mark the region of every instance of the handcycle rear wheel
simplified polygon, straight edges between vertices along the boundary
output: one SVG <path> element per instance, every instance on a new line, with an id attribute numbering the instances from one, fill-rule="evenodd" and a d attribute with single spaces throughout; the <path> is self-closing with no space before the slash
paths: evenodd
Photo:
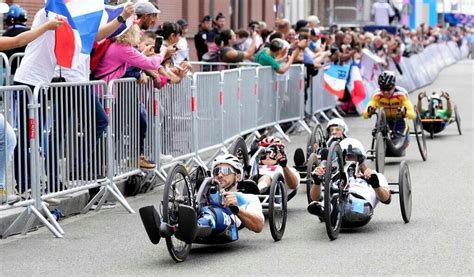
<path id="1" fill-rule="evenodd" d="M 323 129 L 321 125 L 322 124 L 318 124 L 313 127 L 313 128 L 312 132 L 308 140 L 307 145 L 306 157 L 308 161 L 312 153 L 316 153 L 318 149 L 326 147 L 326 143 Z"/>
<path id="2" fill-rule="evenodd" d="M 457 126 L 457 130 L 458 128 L 459 135 L 462 135 L 461 124 L 461 120 L 458 110 L 457 106 L 455 104 L 454 109 L 455 119 Z"/>
<path id="3" fill-rule="evenodd" d="M 284 178 L 282 174 L 279 173 L 274 175 L 270 189 L 269 200 L 269 221 L 270 229 L 272 236 L 275 241 L 279 241 L 283 236 L 285 230 L 287 217 L 287 200 L 286 185 L 284 182 Z"/>
<path id="4" fill-rule="evenodd" d="M 166 181 L 164 189 L 162 206 L 163 222 L 167 223 L 170 225 L 174 225 L 178 224 L 178 211 L 179 203 L 193 207 L 192 192 L 192 186 L 190 182 L 189 174 L 184 166 L 180 164 L 176 164 L 173 168 Z M 191 244 L 186 243 L 178 238 L 176 236 L 167 237 L 166 242 L 168 250 L 173 260 L 177 262 L 183 262 L 187 257 L 191 248 Z"/>
<path id="5" fill-rule="evenodd" d="M 408 164 L 403 160 L 400 165 L 399 172 L 399 196 L 400 206 L 402 217 L 405 223 L 407 223 L 410 221 L 412 208 L 412 200 L 411 183 L 411 179 Z"/>
<path id="6" fill-rule="evenodd" d="M 421 119 L 418 113 L 417 114 L 414 120 L 414 131 L 416 138 L 419 150 L 423 161 L 427 161 L 427 150 L 425 134 L 424 133 L 422 124 Z"/>
<path id="7" fill-rule="evenodd" d="M 382 133 L 381 132 L 377 132 L 375 142 L 375 163 L 376 171 L 380 173 L 384 172 L 385 165 L 386 147 L 386 143 Z"/>
<path id="8" fill-rule="evenodd" d="M 331 240 L 335 240 L 337 238 L 341 228 L 343 210 L 342 205 L 343 190 L 346 182 L 344 171 L 344 164 L 340 144 L 336 142 L 331 145 L 328 153 L 328 157 L 325 174 L 324 175 L 324 219 L 326 226 L 326 230 L 328 235 Z"/>
<path id="9" fill-rule="evenodd" d="M 312 173 L 315 169 L 318 166 L 319 162 L 317 155 L 314 153 L 312 153 L 309 157 L 308 161 L 307 162 L 306 183 L 306 187 L 307 199 L 309 205 L 312 202 L 310 194 L 311 187 L 314 181 L 312 175 Z"/>
<path id="10" fill-rule="evenodd" d="M 247 179 L 250 175 L 249 156 L 247 146 L 245 140 L 241 137 L 237 137 L 232 144 L 228 149 L 229 153 L 237 157 L 243 166 L 244 168 L 244 174 L 243 179 Z"/>

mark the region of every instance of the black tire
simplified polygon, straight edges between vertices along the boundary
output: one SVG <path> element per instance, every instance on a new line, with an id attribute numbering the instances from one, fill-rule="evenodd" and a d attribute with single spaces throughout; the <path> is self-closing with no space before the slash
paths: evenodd
<path id="1" fill-rule="evenodd" d="M 433 139 L 434 137 L 434 127 L 432 122 L 430 125 L 430 139 Z"/>
<path id="2" fill-rule="evenodd" d="M 386 130 L 387 128 L 387 122 L 385 113 L 383 108 L 381 108 L 377 110 L 377 117 L 376 128 L 378 132 L 382 132 L 384 135 Z"/>
<path id="3" fill-rule="evenodd" d="M 244 168 L 244 174 L 243 179 L 248 179 L 250 176 L 250 171 L 251 169 L 249 163 L 249 156 L 247 146 L 245 140 L 241 137 L 237 137 L 227 151 L 231 154 L 235 156 L 239 159 L 242 164 Z"/>
<path id="4" fill-rule="evenodd" d="M 414 120 L 414 130 L 419 150 L 423 161 L 427 161 L 427 153 L 426 138 L 424 133 L 422 124 L 421 119 L 418 113 L 417 114 Z"/>
<path id="5" fill-rule="evenodd" d="M 132 175 L 134 176 L 130 176 L 125 185 L 124 191 L 126 196 L 136 196 L 140 191 L 143 179 L 141 176 L 137 175 Z"/>
<path id="6" fill-rule="evenodd" d="M 162 206 L 163 210 L 163 221 L 171 225 L 176 225 L 178 222 L 178 210 L 179 204 L 183 204 L 193 206 L 192 188 L 190 181 L 189 175 L 185 167 L 181 164 L 177 164 L 173 168 L 166 181 L 164 189 Z M 172 237 L 166 238 L 166 242 L 168 250 L 173 260 L 177 262 L 183 262 L 187 257 L 191 248 L 191 244 L 186 243 L 175 236 L 170 236 Z"/>
<path id="7" fill-rule="evenodd" d="M 378 132 L 376 136 L 375 143 L 375 163 L 376 171 L 380 173 L 384 173 L 385 164 L 386 148 L 386 141 L 381 132 Z"/>
<path id="8" fill-rule="evenodd" d="M 457 130 L 458 128 L 459 135 L 462 135 L 461 124 L 461 118 L 459 114 L 457 106 L 455 104 L 454 109 L 455 119 L 457 126 Z"/>
<path id="9" fill-rule="evenodd" d="M 287 217 L 287 200 L 286 185 L 284 182 L 284 178 L 282 174 L 278 173 L 273 177 L 272 184 L 270 188 L 269 201 L 269 224 L 272 237 L 275 241 L 279 241 L 283 236 L 285 230 Z"/>
<path id="10" fill-rule="evenodd" d="M 313 180 L 312 173 L 317 166 L 318 166 L 319 162 L 317 155 L 314 153 L 312 153 L 309 157 L 308 161 L 307 162 L 306 183 L 306 187 L 307 199 L 309 205 L 312 201 L 311 202 L 310 192 L 311 186 L 313 182 Z"/>
<path id="11" fill-rule="evenodd" d="M 192 172 L 190 177 L 190 181 L 193 189 L 192 190 L 194 194 L 195 195 L 196 195 L 202 183 L 207 176 L 208 175 L 206 169 L 203 167 L 198 165 Z"/>
<path id="12" fill-rule="evenodd" d="M 345 178 L 342 151 L 338 142 L 333 142 L 328 153 L 328 159 L 324 179 L 324 219 L 328 236 L 331 240 L 335 240 L 338 236 L 341 227 L 343 211 L 342 206 L 343 188 L 346 182 Z"/>
<path id="13" fill-rule="evenodd" d="M 411 183 L 411 179 L 408 164 L 403 160 L 400 165 L 399 172 L 399 196 L 400 206 L 402 217 L 405 223 L 407 223 L 410 221 L 412 209 L 412 200 Z"/>
<path id="14" fill-rule="evenodd" d="M 324 148 L 327 147 L 323 128 L 322 128 L 321 124 L 316 124 L 313 128 L 312 132 L 309 138 L 308 138 L 306 155 L 306 159 L 308 160 L 312 153 L 316 153 L 318 149 Z"/>

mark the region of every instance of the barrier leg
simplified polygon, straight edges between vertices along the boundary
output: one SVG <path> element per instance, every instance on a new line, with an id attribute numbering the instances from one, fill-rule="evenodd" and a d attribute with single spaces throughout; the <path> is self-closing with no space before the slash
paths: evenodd
<path id="1" fill-rule="evenodd" d="M 282 129 L 280 125 L 278 124 L 274 126 L 274 127 L 278 133 L 280 133 L 284 139 L 288 142 L 291 142 L 291 140 L 285 133 Z"/>
<path id="2" fill-rule="evenodd" d="M 29 210 L 28 208 L 24 210 L 13 222 L 4 232 L 1 237 L 4 238 L 6 238 L 11 235 L 13 230 L 17 229 L 24 218 L 29 216 Z"/>
<path id="3" fill-rule="evenodd" d="M 121 203 L 121 204 L 129 213 L 134 214 L 135 212 L 131 207 L 129 204 L 122 195 L 116 186 L 115 183 L 112 182 L 110 186 L 111 188 L 106 191 L 109 192 Z M 105 199 L 105 197 L 102 198 Z M 100 207 L 99 205 L 98 209 Z"/>
<path id="4" fill-rule="evenodd" d="M 329 118 L 324 111 L 320 111 L 319 114 L 323 119 L 324 117 L 324 120 L 329 121 L 331 120 Z"/>
<path id="5" fill-rule="evenodd" d="M 84 214 L 88 212 L 93 204 L 97 202 L 100 197 L 105 193 L 105 187 L 102 187 L 99 191 L 93 198 L 94 199 L 90 200 L 88 204 L 82 209 L 81 214 Z"/>
<path id="6" fill-rule="evenodd" d="M 49 223 L 45 218 L 34 206 L 30 206 L 29 208 L 47 228 L 58 238 L 62 238 L 63 236 L 60 232 Z M 24 231 L 28 232 L 29 228 L 33 222 L 34 216 L 30 217 L 30 218 L 28 223 L 24 230 Z M 44 210 L 45 213 L 52 217 L 52 216 L 49 212 L 49 210 L 45 209 L 47 210 Z M 61 227 L 58 226 L 61 230 L 64 234 L 64 231 L 62 231 Z M 31 219 L 31 224 L 30 222 Z"/>
<path id="7" fill-rule="evenodd" d="M 304 129 L 304 130 L 310 134 L 311 134 L 311 130 L 307 123 L 303 120 L 302 119 L 298 120 L 298 122 Z"/>
<path id="8" fill-rule="evenodd" d="M 337 108 L 333 108 L 332 107 L 331 112 L 337 116 L 338 118 L 343 119 L 343 118 L 339 112 L 338 112 Z"/>
<path id="9" fill-rule="evenodd" d="M 43 201 L 41 204 L 42 209 L 50 221 L 51 223 L 58 232 L 62 235 L 66 234 L 65 233 L 61 226 L 60 226 L 55 218 L 48 209 L 45 203 Z"/>

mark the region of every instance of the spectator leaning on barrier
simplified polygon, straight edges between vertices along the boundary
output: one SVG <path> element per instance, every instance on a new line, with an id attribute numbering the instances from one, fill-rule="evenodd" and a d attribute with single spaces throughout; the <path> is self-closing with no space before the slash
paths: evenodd
<path id="1" fill-rule="evenodd" d="M 281 39 L 273 39 L 270 43 L 269 47 L 266 47 L 257 52 L 254 60 L 255 62 L 265 66 L 270 66 L 278 73 L 284 73 L 288 70 L 295 59 L 303 49 L 307 47 L 308 42 L 305 40 L 300 41 L 297 43 L 297 47 L 293 53 L 289 56 L 288 60 L 284 65 L 280 65 L 277 60 L 276 57 L 284 53 L 285 49 L 285 42 Z"/>
<path id="2" fill-rule="evenodd" d="M 216 44 L 220 47 L 220 53 L 219 57 L 220 61 L 228 63 L 235 63 L 242 62 L 246 59 L 252 59 L 255 52 L 255 44 L 257 36 L 256 32 L 253 33 L 252 38 L 252 43 L 247 51 L 240 51 L 236 50 L 232 47 L 236 40 L 236 35 L 232 30 L 228 29 L 222 31 L 216 36 L 215 40 Z"/>
<path id="3" fill-rule="evenodd" d="M 184 78 L 191 67 L 188 62 L 184 61 L 184 60 L 178 63 L 176 60 L 177 52 L 173 52 L 176 50 L 176 46 L 180 39 L 181 29 L 180 25 L 176 23 L 172 22 L 165 22 L 157 29 L 157 34 L 163 37 L 164 40 L 162 49 L 166 48 L 169 54 L 167 58 L 162 63 L 158 70 L 159 74 L 165 76 L 169 79 L 168 83 L 179 83 Z"/>

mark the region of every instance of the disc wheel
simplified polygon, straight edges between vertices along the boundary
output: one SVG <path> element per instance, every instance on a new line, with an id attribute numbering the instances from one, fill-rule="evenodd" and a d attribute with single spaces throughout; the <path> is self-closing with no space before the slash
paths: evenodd
<path id="1" fill-rule="evenodd" d="M 375 147 L 375 161 L 376 171 L 380 173 L 384 172 L 385 165 L 386 147 L 386 143 L 382 133 L 378 132 L 376 136 Z"/>
<path id="2" fill-rule="evenodd" d="M 309 138 L 308 137 L 306 156 L 308 161 L 312 153 L 316 153 L 318 149 L 324 148 L 327 147 L 323 129 L 321 125 L 322 124 L 318 124 L 313 127 L 313 128 L 312 132 Z"/>
<path id="3" fill-rule="evenodd" d="M 272 237 L 275 241 L 279 241 L 283 236 L 285 230 L 287 217 L 287 201 L 286 186 L 284 182 L 284 178 L 282 174 L 278 173 L 273 177 L 272 184 L 270 188 L 269 201 L 269 224 Z"/>
<path id="4" fill-rule="evenodd" d="M 342 152 L 339 143 L 335 142 L 331 146 L 328 153 L 328 158 L 326 166 L 326 170 L 324 176 L 324 219 L 328 236 L 331 240 L 335 240 L 338 236 L 341 227 L 342 219 L 343 189 L 346 182 L 344 174 L 344 170 Z"/>
<path id="5" fill-rule="evenodd" d="M 181 164 L 177 164 L 173 168 L 166 181 L 164 189 L 162 206 L 163 210 L 163 221 L 173 226 L 174 225 L 178 224 L 178 210 L 179 204 L 185 204 L 183 205 L 193 206 L 191 193 L 192 187 L 188 173 L 185 167 Z M 173 260 L 177 262 L 181 262 L 185 260 L 189 253 L 192 245 L 186 243 L 175 236 L 170 237 L 166 238 L 166 242 L 168 250 Z"/>
<path id="6" fill-rule="evenodd" d="M 427 153 L 426 138 L 424 133 L 422 124 L 421 119 L 418 113 L 417 114 L 414 120 L 414 130 L 419 150 L 423 161 L 427 161 Z"/>
<path id="7" fill-rule="evenodd" d="M 310 204 L 312 202 L 310 194 L 311 186 L 315 181 L 313 180 L 312 173 L 315 169 L 318 166 L 319 162 L 317 155 L 314 153 L 312 153 L 309 157 L 309 158 L 307 162 L 306 183 L 306 191 L 308 204 Z"/>
<path id="8" fill-rule="evenodd" d="M 407 223 L 410 221 L 412 209 L 412 200 L 411 183 L 411 179 L 408 164 L 403 160 L 400 165 L 399 174 L 399 196 L 400 206 L 402 217 L 405 223 Z"/>
<path id="9" fill-rule="evenodd" d="M 237 157 L 243 166 L 244 170 L 244 174 L 243 179 L 247 179 L 250 177 L 250 173 L 249 156 L 247 146 L 245 140 L 241 137 L 237 137 L 232 144 L 228 149 L 229 153 Z"/>
<path id="10" fill-rule="evenodd" d="M 458 128 L 459 135 L 462 135 L 461 124 L 461 120 L 458 110 L 457 106 L 455 104 L 454 109 L 455 119 L 457 126 L 457 130 Z"/>

